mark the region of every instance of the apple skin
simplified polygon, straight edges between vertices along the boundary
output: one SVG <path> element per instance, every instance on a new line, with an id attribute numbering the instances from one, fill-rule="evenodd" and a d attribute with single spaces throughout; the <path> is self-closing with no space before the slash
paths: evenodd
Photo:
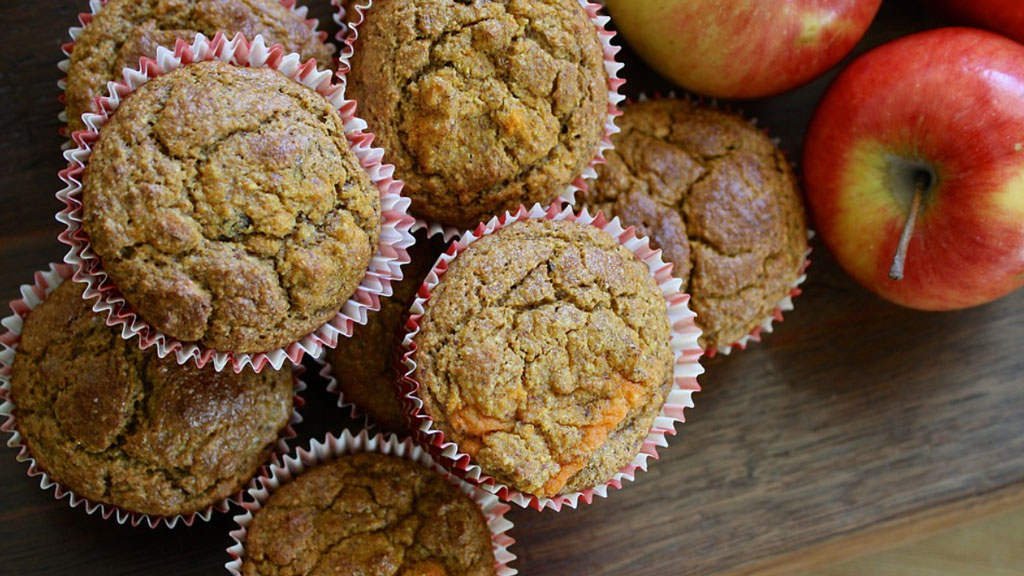
<path id="1" fill-rule="evenodd" d="M 1000 33 L 1019 42 L 1024 43 L 1024 3 L 1019 0 L 930 0 L 930 4 L 935 5 L 944 16 L 960 23 L 973 25 Z"/>
<path id="2" fill-rule="evenodd" d="M 878 10 L 881 0 L 606 0 L 606 6 L 615 26 L 634 50 L 659 73 L 688 90 L 713 97 L 736 99 L 758 98 L 791 90 L 817 77 L 842 59 L 862 37 Z"/>
<path id="3" fill-rule="evenodd" d="M 969 28 L 943 28 L 901 38 L 861 56 L 841 73 L 827 91 L 813 117 L 805 142 L 803 168 L 808 204 L 821 237 L 844 269 L 858 282 L 887 299 L 909 307 L 926 310 L 951 310 L 979 305 L 1001 297 L 1024 285 L 1024 46 L 996 34 Z M 924 199 L 907 255 L 905 277 L 897 282 L 887 276 L 912 201 L 914 176 L 917 170 L 929 171 L 934 179 Z"/>

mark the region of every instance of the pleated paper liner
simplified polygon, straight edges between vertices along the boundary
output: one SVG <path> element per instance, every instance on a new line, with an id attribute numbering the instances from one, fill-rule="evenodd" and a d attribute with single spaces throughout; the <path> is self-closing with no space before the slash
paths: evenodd
<path id="1" fill-rule="evenodd" d="M 339 383 L 334 374 L 332 363 L 324 354 L 318 361 L 321 365 L 318 374 L 326 383 L 326 389 L 328 393 L 337 397 L 337 405 L 350 419 L 361 422 L 363 428 L 371 430 L 377 426 L 376 421 L 371 417 L 355 403 L 346 398 L 340 387 Z"/>
<path id="2" fill-rule="evenodd" d="M 57 64 L 62 73 L 67 74 L 70 68 L 70 56 L 77 42 L 84 30 L 95 17 L 98 12 L 108 4 L 109 0 L 89 0 L 89 11 L 78 14 L 79 26 L 71 26 L 68 31 L 70 40 L 61 46 L 61 50 L 65 57 Z M 280 4 L 301 18 L 310 31 L 314 32 L 320 41 L 325 42 L 328 38 L 327 31 L 317 31 L 319 24 L 317 19 L 306 18 L 308 7 L 298 5 L 297 0 L 279 0 Z M 62 110 L 58 115 L 62 125 L 59 129 L 60 134 L 69 137 L 67 124 L 68 120 L 66 110 Z M 59 100 L 63 105 L 66 99 L 65 95 L 68 79 L 66 75 L 57 82 L 61 92 Z M 73 143 L 66 143 L 66 147 L 71 147 Z"/>
<path id="3" fill-rule="evenodd" d="M 191 526 L 196 521 L 209 521 L 214 511 L 227 513 L 230 504 L 242 502 L 242 490 L 231 496 L 202 510 L 187 514 L 163 516 L 134 512 L 106 503 L 94 501 L 76 494 L 68 487 L 55 481 L 37 464 L 17 427 L 17 407 L 11 395 L 11 370 L 20 341 L 25 318 L 36 308 L 62 283 L 69 280 L 74 272 L 68 264 L 51 264 L 47 270 L 35 273 L 33 284 L 21 286 L 21 298 L 10 302 L 12 314 L 2 319 L 3 331 L 0 335 L 0 416 L 0 430 L 11 435 L 6 445 L 17 450 L 17 461 L 28 463 L 27 476 L 39 479 L 40 488 L 46 491 L 53 489 L 55 500 L 66 499 L 71 508 L 83 507 L 87 514 L 98 515 L 104 519 L 112 519 L 119 524 L 129 524 L 134 527 L 145 524 L 152 528 L 163 526 L 173 528 L 179 525 Z M 302 422 L 299 410 L 305 403 L 299 394 L 307 388 L 301 377 L 302 367 L 292 368 L 294 379 L 293 412 L 290 422 L 281 433 L 268 462 L 258 474 L 263 473 L 269 465 L 278 464 L 289 449 L 287 441 L 296 437 L 294 426 Z"/>
<path id="4" fill-rule="evenodd" d="M 252 482 L 242 503 L 245 513 L 234 517 L 239 527 L 230 533 L 236 543 L 227 549 L 232 560 L 225 565 L 230 573 L 239 576 L 242 572 L 247 532 L 255 514 L 262 508 L 277 489 L 309 469 L 347 454 L 360 453 L 377 453 L 416 462 L 442 475 L 479 506 L 490 531 L 495 564 L 495 571 L 498 576 L 513 576 L 519 572 L 509 565 L 517 558 L 509 549 L 514 543 L 514 539 L 506 533 L 514 526 L 504 516 L 510 507 L 500 502 L 496 496 L 473 486 L 446 472 L 434 462 L 428 452 L 408 438 L 401 440 L 392 435 L 371 434 L 364 430 L 355 435 L 346 430 L 339 436 L 328 435 L 323 441 L 313 440 L 308 449 L 300 448 L 294 453 L 284 458 L 283 463 L 271 466 L 268 471 Z"/>
<path id="5" fill-rule="evenodd" d="M 514 213 L 508 212 L 464 233 L 439 260 L 428 276 L 411 307 L 400 368 L 404 373 L 400 382 L 407 413 L 417 440 L 429 449 L 434 458 L 450 471 L 509 502 L 539 510 L 547 508 L 558 511 L 564 506 L 575 508 L 580 502 L 591 503 L 594 497 L 607 497 L 610 489 L 620 489 L 624 481 L 633 481 L 638 470 L 647 470 L 649 457 L 657 458 L 657 448 L 667 446 L 666 435 L 675 435 L 675 424 L 684 422 L 684 409 L 693 407 L 692 394 L 700 390 L 696 377 L 704 371 L 698 362 L 703 353 L 697 341 L 701 333 L 694 323 L 694 315 L 688 307 L 689 296 L 681 293 L 682 281 L 670 275 L 672 266 L 662 260 L 660 251 L 651 249 L 646 238 L 638 237 L 632 227 L 624 229 L 617 218 L 609 221 L 601 214 L 591 216 L 585 208 L 578 215 L 570 208 L 554 204 L 547 208 L 537 205 L 528 210 L 524 206 Z M 667 399 L 638 453 L 631 462 L 604 483 L 575 493 L 546 498 L 524 493 L 502 484 L 487 474 L 454 442 L 446 441 L 444 433 L 434 427 L 432 417 L 424 412 L 422 399 L 418 396 L 420 385 L 414 378 L 416 366 L 416 346 L 413 339 L 419 331 L 419 322 L 424 313 L 432 292 L 441 280 L 453 260 L 476 240 L 517 222 L 530 219 L 564 220 L 597 227 L 608 233 L 646 264 L 652 276 L 657 282 L 664 298 L 671 329 L 671 346 L 674 354 L 673 385 Z"/>
<path id="6" fill-rule="evenodd" d="M 626 97 L 619 92 L 626 80 L 618 76 L 624 65 L 616 61 L 615 57 L 621 49 L 610 42 L 617 34 L 607 28 L 610 18 L 600 13 L 602 7 L 598 4 L 584 0 L 577 0 L 593 24 L 604 50 L 604 64 L 609 86 L 607 115 L 602 136 L 596 154 L 581 174 L 559 193 L 555 201 L 567 205 L 574 205 L 577 192 L 586 189 L 587 181 L 597 178 L 595 166 L 605 162 L 604 152 L 613 148 L 612 136 L 619 132 L 614 120 L 621 115 L 619 105 Z M 346 18 L 345 9 L 340 0 L 332 0 L 332 4 L 338 9 L 335 19 L 342 28 L 337 38 L 340 45 L 338 76 L 344 83 L 351 68 L 351 61 L 359 35 L 359 28 L 365 20 L 365 14 L 373 8 L 373 0 L 355 0 L 351 6 L 355 14 Z M 426 229 L 430 237 L 440 234 L 447 243 L 458 237 L 462 230 L 456 227 L 417 218 L 413 231 Z"/>
<path id="7" fill-rule="evenodd" d="M 383 163 L 384 150 L 371 146 L 373 135 L 365 131 L 367 123 L 356 117 L 356 103 L 344 99 L 344 85 L 333 82 L 331 72 L 318 70 L 312 60 L 302 63 L 297 54 L 286 54 L 280 45 L 268 47 L 259 35 L 251 43 L 239 33 L 231 40 L 219 33 L 211 40 L 199 34 L 190 46 L 180 39 L 173 52 L 161 47 L 156 60 L 142 58 L 140 71 L 125 70 L 125 83 L 111 83 L 111 96 L 96 99 L 93 114 L 83 115 L 88 129 L 73 133 L 75 148 L 64 153 L 69 166 L 59 174 L 66 187 L 56 195 L 65 206 L 56 218 L 67 227 L 58 238 L 70 248 L 64 260 L 75 268 L 74 280 L 87 284 L 85 299 L 96 300 L 93 307 L 96 312 L 106 314 L 108 325 L 120 327 L 125 339 L 137 338 L 141 348 L 155 347 L 161 358 L 173 353 L 178 363 L 195 362 L 200 368 L 211 362 L 218 372 L 229 365 L 237 372 L 248 366 L 258 372 L 268 364 L 277 370 L 287 361 L 298 363 L 304 355 L 319 356 L 324 346 L 335 347 L 339 338 L 350 336 L 355 323 L 365 324 L 369 313 L 380 309 L 380 298 L 392 296 L 391 282 L 402 279 L 401 266 L 410 261 L 406 249 L 415 242 L 410 230 L 414 221 L 407 213 L 410 201 L 401 196 L 402 182 L 393 178 L 393 167 Z M 161 332 L 137 315 L 105 272 L 82 226 L 82 181 L 91 151 L 102 127 L 127 96 L 151 79 L 191 63 L 218 60 L 238 66 L 271 68 L 323 95 L 340 113 L 351 148 L 381 194 L 381 234 L 378 250 L 358 288 L 334 318 L 303 338 L 282 348 L 254 354 L 219 351 L 180 341 Z"/>

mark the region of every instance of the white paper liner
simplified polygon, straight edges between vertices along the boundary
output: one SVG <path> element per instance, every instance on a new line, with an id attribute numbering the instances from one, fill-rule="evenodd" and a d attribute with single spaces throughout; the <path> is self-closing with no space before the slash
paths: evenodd
<path id="1" fill-rule="evenodd" d="M 604 153 L 613 148 L 612 137 L 621 130 L 615 125 L 615 119 L 622 114 L 618 105 L 626 99 L 619 91 L 626 81 L 618 76 L 624 65 L 614 59 L 621 49 L 610 42 L 617 32 L 606 29 L 611 17 L 601 14 L 602 6 L 587 0 L 577 0 L 595 27 L 604 52 L 604 64 L 609 86 L 607 116 L 603 132 L 596 154 L 578 177 L 563 190 L 553 202 L 560 207 L 564 205 L 575 205 L 576 193 L 587 189 L 587 181 L 597 179 L 595 167 L 605 161 Z M 344 23 L 345 12 L 339 0 L 332 0 L 332 4 L 338 9 L 335 20 L 342 27 L 336 39 L 341 46 L 339 55 L 338 76 L 343 83 L 347 82 L 347 76 L 351 69 L 351 61 L 359 35 L 358 29 L 365 20 L 366 13 L 373 7 L 373 0 L 359 0 L 352 8 L 356 14 L 349 25 Z M 458 237 L 462 230 L 453 226 L 417 218 L 412 231 L 426 229 L 429 238 L 439 234 L 447 243 Z"/>
<path id="2" fill-rule="evenodd" d="M 0 320 L 4 330 L 0 336 L 0 431 L 10 434 L 7 445 L 18 450 L 17 462 L 28 462 L 27 476 L 31 478 L 39 477 L 41 490 L 53 489 L 55 499 L 60 500 L 66 497 L 71 508 L 82 506 L 88 515 L 99 514 L 104 520 L 112 518 L 119 524 L 129 523 L 134 527 L 144 523 L 152 529 L 162 525 L 172 529 L 180 523 L 190 527 L 196 520 L 209 521 L 214 511 L 227 513 L 231 503 L 241 504 L 243 489 L 223 500 L 195 513 L 170 516 L 153 515 L 129 511 L 113 505 L 94 501 L 77 495 L 69 488 L 52 480 L 46 472 L 39 467 L 17 428 L 16 406 L 11 396 L 11 370 L 20 340 L 25 318 L 37 307 L 62 283 L 73 276 L 73 268 L 66 264 L 50 264 L 49 269 L 35 273 L 33 285 L 21 285 L 21 298 L 10 303 L 12 314 Z M 292 419 L 281 433 L 268 462 L 256 474 L 263 474 L 269 465 L 279 464 L 283 456 L 289 452 L 288 441 L 297 437 L 294 427 L 303 421 L 299 411 L 304 405 L 304 400 L 299 394 L 307 388 L 301 377 L 303 368 L 297 366 L 293 370 L 294 380 Z"/>
<path id="3" fill-rule="evenodd" d="M 401 364 L 404 374 L 400 381 L 404 394 L 402 398 L 413 430 L 419 442 L 429 448 L 433 456 L 448 470 L 509 502 L 539 510 L 546 508 L 558 511 L 565 505 L 575 509 L 580 501 L 590 504 L 595 496 L 607 497 L 609 488 L 621 489 L 623 480 L 634 481 L 637 469 L 646 471 L 649 457 L 657 458 L 657 448 L 667 446 L 666 434 L 675 434 L 675 424 L 684 422 L 684 409 L 693 407 L 692 394 L 700 390 L 696 378 L 704 371 L 699 363 L 702 353 L 698 340 L 701 332 L 694 322 L 695 314 L 688 308 L 689 296 L 681 293 L 682 281 L 671 275 L 672 265 L 664 262 L 660 251 L 650 248 L 648 238 L 637 236 L 634 228 L 623 228 L 617 218 L 609 221 L 600 213 L 592 217 L 585 207 L 578 215 L 568 206 L 560 209 L 555 205 L 545 208 L 538 204 L 527 210 L 524 206 L 514 213 L 508 212 L 464 233 L 439 260 L 427 277 L 411 307 L 406 336 L 402 344 L 404 351 Z M 443 432 L 433 427 L 433 420 L 423 412 L 423 401 L 418 397 L 419 384 L 414 377 L 416 367 L 414 338 L 419 331 L 419 320 L 423 315 L 432 290 L 437 286 L 452 261 L 473 242 L 513 223 L 530 219 L 566 220 L 597 227 L 608 233 L 645 263 L 661 289 L 671 327 L 671 346 L 674 354 L 673 385 L 666 400 L 639 452 L 630 463 L 603 484 L 574 493 L 547 498 L 526 494 L 500 483 L 485 473 L 454 442 L 446 441 Z"/>
<path id="4" fill-rule="evenodd" d="M 312 59 L 302 64 L 297 54 L 286 54 L 280 45 L 268 47 L 260 35 L 250 43 L 239 33 L 231 40 L 219 33 L 211 41 L 200 33 L 190 45 L 179 39 L 173 52 L 160 46 L 156 60 L 142 58 L 140 70 L 124 69 L 124 82 L 109 82 L 110 97 L 96 98 L 93 113 L 82 115 L 87 128 L 71 135 L 76 146 L 64 153 L 69 165 L 58 174 L 67 186 L 56 194 L 65 207 L 56 218 L 67 227 L 57 238 L 71 248 L 63 260 L 75 267 L 74 281 L 86 283 L 85 299 L 97 299 L 92 309 L 106 315 L 108 325 L 119 326 L 125 339 L 137 338 L 142 349 L 155 346 L 160 358 L 172 353 L 180 365 L 192 360 L 201 368 L 210 362 L 219 372 L 229 364 L 237 373 L 247 366 L 258 372 L 268 365 L 279 370 L 287 360 L 297 364 L 304 355 L 319 356 L 324 346 L 335 347 L 339 337 L 350 337 L 355 323 L 366 324 L 368 312 L 380 310 L 380 297 L 391 297 L 391 282 L 402 279 L 401 266 L 410 261 L 406 249 L 415 242 L 410 230 L 414 221 L 407 213 L 411 201 L 401 196 L 402 182 L 393 178 L 394 167 L 383 163 L 384 150 L 372 147 L 373 134 L 366 132 L 366 123 L 355 116 L 356 102 L 344 100 L 344 85 L 332 82 L 332 72 L 318 70 Z M 217 60 L 240 66 L 272 68 L 323 95 L 340 112 L 346 134 L 353 151 L 381 194 L 381 234 L 378 248 L 359 287 L 334 318 L 298 341 L 279 349 L 254 354 L 219 351 L 180 341 L 157 330 L 134 312 L 105 272 L 82 227 L 82 177 L 99 130 L 125 97 L 151 79 L 190 63 Z"/>
<path id="5" fill-rule="evenodd" d="M 377 422 L 366 413 L 357 405 L 353 402 L 348 401 L 344 396 L 337 379 L 334 375 L 332 363 L 325 352 L 318 361 L 321 366 L 318 374 L 326 383 L 326 388 L 327 392 L 338 397 L 337 406 L 349 415 L 352 420 L 362 420 L 363 427 L 371 430 L 377 426 Z"/>
<path id="6" fill-rule="evenodd" d="M 479 506 L 490 530 L 497 576 L 513 576 L 519 572 L 510 565 L 517 558 L 509 549 L 515 542 L 507 533 L 514 525 L 503 517 L 510 507 L 500 502 L 497 497 L 473 486 L 448 473 L 434 462 L 429 454 L 410 439 L 399 440 L 396 436 L 376 434 L 371 437 L 365 429 L 354 436 L 346 429 L 340 436 L 328 435 L 323 441 L 313 440 L 308 449 L 300 448 L 295 453 L 284 458 L 284 464 L 271 466 L 268 473 L 253 480 L 242 505 L 246 512 L 235 517 L 238 527 L 229 534 L 237 542 L 226 550 L 233 559 L 225 565 L 230 573 L 240 576 L 244 555 L 244 545 L 248 528 L 254 516 L 268 500 L 273 492 L 282 485 L 291 481 L 306 470 L 324 462 L 333 460 L 342 455 L 367 452 L 393 456 L 418 463 L 442 475 Z"/>
<path id="7" fill-rule="evenodd" d="M 63 44 L 61 50 L 65 57 L 57 64 L 62 73 L 67 74 L 70 68 L 70 57 L 75 45 L 86 27 L 100 10 L 108 4 L 109 0 L 89 0 L 89 12 L 78 13 L 79 26 L 71 26 L 68 31 L 70 41 Z M 279 0 L 280 4 L 291 11 L 297 16 L 302 19 L 311 32 L 314 32 L 319 40 L 326 43 L 328 36 L 327 32 L 318 30 L 319 23 L 317 19 L 306 18 L 308 7 L 297 5 L 297 0 Z M 58 131 L 63 135 L 69 136 L 67 123 L 68 119 L 66 109 L 62 109 L 58 117 L 62 124 Z M 59 100 L 62 104 L 66 104 L 66 91 L 68 79 L 66 75 L 57 82 L 61 92 Z M 65 149 L 71 146 L 65 142 Z M 333 48 L 333 44 L 327 43 L 327 45 Z"/>

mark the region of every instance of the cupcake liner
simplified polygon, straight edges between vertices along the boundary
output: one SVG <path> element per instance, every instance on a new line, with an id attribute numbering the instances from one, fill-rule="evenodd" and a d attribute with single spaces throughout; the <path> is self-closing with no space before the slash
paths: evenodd
<path id="1" fill-rule="evenodd" d="M 773 333 L 774 322 L 784 322 L 784 313 L 794 310 L 793 299 L 802 294 L 801 285 L 807 280 L 806 271 L 811 264 L 810 255 L 812 250 L 809 245 L 797 276 L 786 295 L 778 302 L 774 310 L 747 334 L 735 342 L 726 346 L 712 347 L 705 350 L 705 356 L 712 358 L 718 355 L 730 355 L 734 349 L 744 350 L 752 342 L 760 342 L 763 334 Z M 665 100 L 680 99 L 738 115 L 769 138 L 788 160 L 788 153 L 782 148 L 780 139 L 775 137 L 766 129 L 760 126 L 756 117 L 749 118 L 743 115 L 742 110 L 735 110 L 727 105 L 722 107 L 716 99 L 686 94 L 680 96 L 673 90 L 666 94 L 656 93 L 650 96 L 644 93 L 638 95 L 636 102 L 645 102 L 653 100 Z M 816 233 L 808 228 L 807 235 L 809 242 Z M 795 174 L 799 174 L 794 164 L 789 162 Z M 627 103 L 632 103 L 631 98 Z"/>
<path id="2" fill-rule="evenodd" d="M 328 435 L 323 441 L 313 440 L 308 449 L 300 448 L 293 454 L 285 457 L 283 465 L 272 466 L 269 472 L 252 481 L 245 500 L 241 504 L 246 512 L 235 517 L 238 527 L 229 534 L 237 542 L 226 550 L 233 559 L 225 565 L 229 572 L 237 576 L 241 574 L 247 530 L 256 512 L 263 507 L 275 490 L 289 482 L 309 468 L 346 454 L 368 452 L 389 455 L 418 463 L 443 475 L 464 494 L 474 500 L 480 508 L 491 532 L 492 548 L 495 558 L 495 571 L 498 576 L 514 576 L 519 571 L 509 566 L 517 557 L 508 549 L 516 541 L 506 533 L 514 526 L 503 516 L 510 508 L 493 495 L 472 486 L 447 473 L 432 460 L 429 454 L 410 439 L 400 440 L 393 435 L 376 434 L 371 437 L 365 429 L 354 436 L 347 429 L 339 436 Z"/>
<path id="3" fill-rule="evenodd" d="M 327 384 L 326 387 L 327 392 L 338 397 L 337 406 L 348 414 L 351 419 L 357 421 L 362 420 L 363 428 L 371 430 L 377 426 L 377 422 L 367 414 L 358 406 L 354 403 L 346 400 L 337 379 L 334 375 L 332 363 L 324 356 L 316 360 L 321 365 L 318 374 Z"/>
<path id="4" fill-rule="evenodd" d="M 105 520 L 112 518 L 119 524 L 130 523 L 134 528 L 145 522 L 151 529 L 162 525 L 173 529 L 180 523 L 190 527 L 196 520 L 209 521 L 214 511 L 227 513 L 231 503 L 242 503 L 242 490 L 202 510 L 187 514 L 168 516 L 153 515 L 129 511 L 114 505 L 94 501 L 76 494 L 69 488 L 55 481 L 37 464 L 17 427 L 17 407 L 11 395 L 11 372 L 26 317 L 48 297 L 59 285 L 73 276 L 73 268 L 66 264 L 50 264 L 49 270 L 35 272 L 33 284 L 21 286 L 21 298 L 10 303 L 12 314 L 0 321 L 4 329 L 0 337 L 0 431 L 10 434 L 7 445 L 18 450 L 16 461 L 28 463 L 27 476 L 39 479 L 40 488 L 46 491 L 53 489 L 55 500 L 67 498 L 70 508 L 82 506 L 88 515 L 98 514 Z M 279 436 L 273 453 L 257 473 L 262 474 L 272 465 L 280 463 L 283 456 L 289 452 L 288 440 L 298 437 L 293 427 L 303 421 L 299 411 L 306 403 L 299 394 L 307 388 L 301 377 L 303 369 L 297 366 L 293 372 L 294 377 L 293 408 L 291 420 Z"/>
<path id="5" fill-rule="evenodd" d="M 173 52 L 161 47 L 156 60 L 142 58 L 140 71 L 125 69 L 125 83 L 110 83 L 110 96 L 95 99 L 94 113 L 82 115 L 88 129 L 72 134 L 75 147 L 64 153 L 69 165 L 58 175 L 67 186 L 56 194 L 65 207 L 56 218 L 67 227 L 57 238 L 70 248 L 63 261 L 75 267 L 74 281 L 86 283 L 85 299 L 97 299 L 92 309 L 106 315 L 108 325 L 121 327 L 122 337 L 129 340 L 137 337 L 141 348 L 155 346 L 160 358 L 173 353 L 179 365 L 193 360 L 200 368 L 210 362 L 220 372 L 228 363 L 237 373 L 247 366 L 258 372 L 268 364 L 277 370 L 288 360 L 297 364 L 304 355 L 319 356 L 324 346 L 335 347 L 339 337 L 350 337 L 355 323 L 365 324 L 369 312 L 380 310 L 380 297 L 391 297 L 391 282 L 402 279 L 401 265 L 410 262 L 406 249 L 415 242 L 410 230 L 414 220 L 406 214 L 411 201 L 401 196 L 402 182 L 393 178 L 393 167 L 383 163 L 383 150 L 371 146 L 373 135 L 365 131 L 366 123 L 355 116 L 355 102 L 344 99 L 344 86 L 333 82 L 330 71 L 319 71 L 312 60 L 301 63 L 297 54 L 286 54 L 280 45 L 268 47 L 260 35 L 250 43 L 240 33 L 230 40 L 218 33 L 212 40 L 198 34 L 191 45 L 179 40 Z M 240 66 L 272 68 L 323 95 L 340 113 L 351 148 L 381 194 L 382 221 L 380 243 L 360 285 L 334 318 L 300 340 L 282 348 L 253 354 L 219 351 L 180 341 L 159 331 L 137 315 L 105 272 L 82 226 L 82 189 L 83 173 L 99 131 L 124 98 L 151 79 L 190 63 L 217 60 Z"/>
<path id="6" fill-rule="evenodd" d="M 621 49 L 610 42 L 616 35 L 616 31 L 606 29 L 611 17 L 601 14 L 602 5 L 586 0 L 577 0 L 595 27 L 604 52 L 604 65 L 609 85 L 607 116 L 602 136 L 596 154 L 576 179 L 560 192 L 552 203 L 560 205 L 575 205 L 576 193 L 587 189 L 587 181 L 597 178 L 595 167 L 605 161 L 604 153 L 613 148 L 612 136 L 620 131 L 614 121 L 621 113 L 618 105 L 626 99 L 619 91 L 626 81 L 618 76 L 624 65 L 614 59 Z M 352 7 L 356 14 L 350 26 L 344 23 L 345 12 L 339 0 L 332 0 L 332 4 L 339 9 L 335 19 L 343 27 L 337 38 L 341 46 L 337 74 L 343 83 L 347 83 L 347 76 L 351 69 L 351 59 L 355 51 L 359 27 L 365 20 L 365 14 L 373 7 L 373 0 L 360 0 Z M 447 243 L 459 237 L 462 230 L 456 227 L 417 218 L 413 232 L 426 228 L 429 238 L 440 234 Z"/>
<path id="7" fill-rule="evenodd" d="M 399 367 L 402 373 L 400 384 L 410 425 L 419 442 L 428 448 L 437 461 L 450 471 L 507 501 L 525 508 L 561 510 L 564 505 L 575 509 L 580 501 L 590 504 L 595 496 L 607 497 L 609 488 L 621 489 L 623 480 L 633 481 L 637 470 L 646 470 L 649 457 L 658 458 L 657 448 L 667 446 L 666 434 L 675 435 L 675 424 L 684 422 L 684 409 L 693 407 L 692 394 L 700 390 L 696 377 L 704 372 L 698 361 L 703 354 L 698 342 L 701 332 L 694 323 L 695 314 L 688 308 L 689 296 L 681 293 L 682 281 L 670 275 L 672 266 L 661 259 L 661 251 L 650 248 L 648 239 L 637 236 L 634 227 L 623 228 L 618 219 L 608 220 L 600 213 L 592 217 L 585 207 L 578 215 L 569 207 L 560 208 L 555 205 L 545 208 L 538 204 L 528 210 L 522 206 L 514 214 L 509 212 L 463 234 L 438 261 L 427 277 L 411 307 L 402 346 L 404 353 Z M 419 322 L 425 312 L 426 302 L 454 259 L 480 237 L 489 235 L 513 223 L 530 219 L 566 220 L 597 227 L 608 233 L 645 263 L 661 289 L 671 326 L 671 345 L 674 353 L 673 386 L 648 435 L 634 459 L 603 484 L 574 493 L 547 498 L 526 494 L 500 483 L 482 471 L 454 442 L 446 441 L 444 433 L 433 427 L 433 419 L 423 411 L 423 403 L 418 394 L 421 385 L 414 379 L 416 346 L 413 339 L 420 330 Z"/>
<path id="8" fill-rule="evenodd" d="M 73 26 L 69 28 L 68 33 L 71 40 L 61 45 L 61 50 L 65 57 L 58 64 L 58 68 L 66 75 L 70 68 L 70 57 L 75 45 L 85 29 L 99 11 L 106 6 L 109 0 L 89 0 L 89 12 L 78 13 L 79 26 Z M 322 41 L 326 42 L 328 35 L 326 31 L 318 30 L 319 20 L 306 18 L 308 7 L 297 5 L 297 0 L 279 0 L 280 4 L 304 20 L 307 27 Z M 61 110 L 58 116 L 61 125 L 58 131 L 63 136 L 69 136 L 67 123 L 68 119 L 66 110 Z M 65 75 L 57 82 L 61 92 L 58 98 L 61 103 L 65 105 L 65 95 L 68 79 Z M 66 143 L 67 148 L 72 144 Z"/>

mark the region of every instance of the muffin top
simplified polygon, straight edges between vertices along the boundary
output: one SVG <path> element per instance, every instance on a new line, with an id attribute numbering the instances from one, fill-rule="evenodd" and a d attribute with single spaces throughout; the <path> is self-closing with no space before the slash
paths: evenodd
<path id="1" fill-rule="evenodd" d="M 490 532 L 477 505 L 442 476 L 418 463 L 370 452 L 342 456 L 308 470 L 275 491 L 264 506 L 256 512 L 248 528 L 241 574 L 262 576 L 324 574 L 327 566 L 331 574 L 478 576 L 495 574 Z"/>
<path id="2" fill-rule="evenodd" d="M 230 37 L 240 32 L 250 40 L 261 33 L 269 44 L 282 44 L 287 52 L 298 52 L 304 60 L 314 57 L 322 68 L 330 66 L 333 48 L 323 42 L 311 31 L 302 18 L 276 0 L 110 0 L 84 29 L 77 41 L 70 57 L 66 94 L 68 122 L 71 130 L 83 129 L 82 114 L 90 111 L 93 98 L 107 94 L 107 81 L 120 80 L 123 67 L 138 68 L 140 57 L 155 58 L 157 46 L 172 48 L 178 37 L 190 42 L 197 32 L 211 38 L 218 32 L 223 31 Z"/>
<path id="3" fill-rule="evenodd" d="M 618 123 L 622 131 L 614 137 L 615 149 L 606 153 L 607 164 L 597 168 L 599 178 L 580 198 L 581 202 L 621 219 L 624 226 L 635 226 L 639 234 L 649 237 L 653 247 L 662 249 L 665 260 L 673 264 L 673 274 L 684 281 L 703 334 L 699 343 L 706 349 L 734 344 L 770 316 L 798 278 L 808 250 L 804 203 L 791 169 L 784 156 L 766 135 L 738 116 L 683 100 L 668 99 L 629 104 Z"/>
<path id="4" fill-rule="evenodd" d="M 673 356 L 666 302 L 645 264 L 601 229 L 570 222 L 531 220 L 516 223 L 474 242 L 454 260 L 427 302 L 415 343 L 416 378 L 425 411 L 443 433 L 474 459 L 484 472 L 524 493 L 545 497 L 577 491 L 607 481 L 636 455 L 671 387 Z"/>
<path id="5" fill-rule="evenodd" d="M 397 432 L 408 430 L 403 407 L 398 398 L 394 387 L 396 354 L 404 336 L 403 320 L 419 288 L 446 246 L 437 236 L 429 240 L 423 233 L 417 235 L 417 243 L 408 250 L 412 262 L 403 268 L 404 280 L 393 284 L 393 297 L 381 300 L 381 311 L 370 316 L 366 325 L 356 325 L 351 338 L 341 339 L 336 349 L 328 351 L 328 359 L 332 366 L 333 375 L 346 402 L 352 402 L 388 430 Z"/>
<path id="6" fill-rule="evenodd" d="M 81 285 L 66 281 L 26 318 L 12 367 L 11 392 L 16 408 L 16 425 L 36 462 L 52 478 L 78 495 L 133 512 L 163 516 L 198 512 L 240 490 L 267 458 L 291 416 L 294 383 L 291 371 L 236 374 L 183 366 L 139 349 L 137 343 L 126 341 L 83 301 Z"/>
<path id="7" fill-rule="evenodd" d="M 376 0 L 360 27 L 349 79 L 349 91 L 404 184 L 416 216 L 462 228 L 470 228 L 494 215 L 524 205 L 550 202 L 580 174 L 597 153 L 607 115 L 608 81 L 603 62 L 603 48 L 595 29 L 577 0 L 490 0 L 475 2 L 448 0 Z"/>
<path id="8" fill-rule="evenodd" d="M 271 69 L 237 67 L 216 61 L 189 65 L 152 80 L 130 95 L 103 128 L 86 168 L 83 185 L 83 226 L 107 273 L 137 313 L 152 326 L 179 340 L 237 352 L 263 352 L 303 338 L 334 316 L 358 286 L 377 247 L 381 224 L 379 192 L 349 147 L 339 115 L 321 95 Z"/>

